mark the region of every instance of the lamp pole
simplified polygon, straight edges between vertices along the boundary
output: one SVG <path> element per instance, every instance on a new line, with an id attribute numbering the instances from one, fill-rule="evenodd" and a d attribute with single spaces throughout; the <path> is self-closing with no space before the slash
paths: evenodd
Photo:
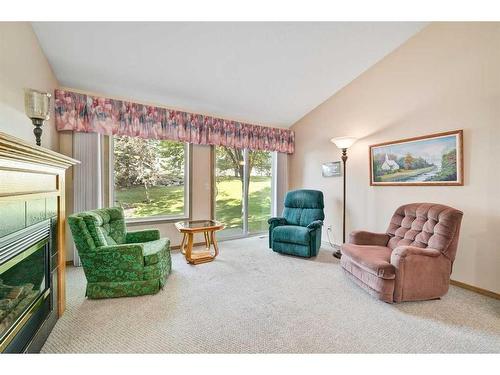
<path id="1" fill-rule="evenodd" d="M 347 153 L 347 149 L 355 143 L 357 139 L 354 137 L 337 137 L 329 140 L 336 145 L 338 149 L 342 151 L 341 159 L 343 163 L 343 198 L 342 221 L 342 243 L 346 243 L 346 171 Z M 333 256 L 340 259 L 342 255 L 340 248 L 334 252 Z"/>
<path id="2" fill-rule="evenodd" d="M 346 170 L 347 152 L 347 148 L 342 148 L 342 155 L 341 159 L 343 163 L 343 211 L 342 209 L 343 215 L 343 232 L 342 243 L 345 243 L 346 237 L 345 239 L 346 233 Z M 340 248 L 335 251 L 333 255 L 337 258 L 340 259 L 342 255 L 340 249 Z"/>

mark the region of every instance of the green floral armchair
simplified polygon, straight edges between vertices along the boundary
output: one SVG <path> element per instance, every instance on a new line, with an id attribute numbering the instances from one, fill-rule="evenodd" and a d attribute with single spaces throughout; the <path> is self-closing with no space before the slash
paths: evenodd
<path id="1" fill-rule="evenodd" d="M 269 246 L 273 251 L 286 254 L 304 257 L 311 257 L 316 256 L 321 245 L 321 228 L 323 224 L 324 216 L 324 200 L 322 191 L 310 190 L 295 190 L 287 193 L 285 199 L 284 206 L 283 217 L 275 217 L 269 219 Z"/>
<path id="2" fill-rule="evenodd" d="M 68 221 L 87 280 L 86 296 L 92 299 L 156 294 L 164 286 L 167 277 L 171 270 L 170 241 L 166 238 L 160 238 L 159 230 L 146 230 L 131 232 L 126 231 L 123 209 L 118 207 L 114 207 L 78 213 L 68 217 Z"/>

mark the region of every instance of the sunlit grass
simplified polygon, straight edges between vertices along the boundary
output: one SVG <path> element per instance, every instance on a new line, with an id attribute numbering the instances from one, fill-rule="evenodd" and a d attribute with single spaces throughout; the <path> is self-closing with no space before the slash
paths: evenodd
<path id="1" fill-rule="evenodd" d="M 115 190 L 115 203 L 124 207 L 126 218 L 140 218 L 154 216 L 178 216 L 184 213 L 184 190 L 182 186 L 165 187 L 150 187 L 150 202 L 146 201 L 145 187 L 137 187 Z M 224 223 L 227 228 L 242 228 L 242 185 L 240 179 L 231 177 L 220 181 L 216 184 L 217 192 L 215 218 Z M 270 216 L 271 204 L 271 177 L 251 177 L 249 189 L 249 231 L 258 232 L 267 230 L 267 220 Z"/>
<path id="2" fill-rule="evenodd" d="M 217 183 L 216 212 L 216 219 L 224 223 L 228 229 L 233 228 L 238 228 L 242 229 L 243 224 L 242 215 L 242 203 L 241 199 L 242 193 L 242 185 L 240 180 L 236 178 L 226 178 Z M 267 221 L 270 216 L 271 204 L 271 177 L 251 177 L 248 202 L 249 206 L 249 232 L 258 232 L 267 230 L 268 226 Z"/>
<path id="3" fill-rule="evenodd" d="M 139 218 L 153 216 L 165 216 L 182 215 L 184 211 L 184 190 L 182 186 L 176 186 L 166 187 L 162 186 L 160 187 L 153 187 L 149 189 L 150 198 L 150 202 L 146 202 L 146 196 L 144 187 L 135 187 L 115 190 L 115 203 L 123 207 L 127 218 Z"/>

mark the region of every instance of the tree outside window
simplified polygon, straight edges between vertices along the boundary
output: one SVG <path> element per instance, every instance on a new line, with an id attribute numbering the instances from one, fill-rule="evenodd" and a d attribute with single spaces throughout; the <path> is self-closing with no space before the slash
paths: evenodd
<path id="1" fill-rule="evenodd" d="M 136 137 L 114 137 L 114 192 L 115 204 L 123 207 L 127 218 L 141 218 L 153 216 L 179 216 L 184 215 L 185 207 L 184 197 L 185 177 L 186 147 L 184 143 L 165 140 L 144 139 Z"/>

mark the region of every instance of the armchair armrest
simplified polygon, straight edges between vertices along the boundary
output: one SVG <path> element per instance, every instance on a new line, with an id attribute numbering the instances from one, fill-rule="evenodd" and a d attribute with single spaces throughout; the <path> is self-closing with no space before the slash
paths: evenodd
<path id="1" fill-rule="evenodd" d="M 286 219 L 282 217 L 273 217 L 269 219 L 268 218 L 269 230 L 269 234 L 268 238 L 269 244 L 269 248 L 272 248 L 272 233 L 274 229 L 275 228 L 282 225 L 286 225 L 287 223 Z"/>
<path id="2" fill-rule="evenodd" d="M 136 243 L 138 244 L 121 244 L 98 247 L 96 250 L 96 253 L 101 254 L 106 254 L 110 255 L 119 256 L 118 255 L 124 259 L 130 259 L 143 256 L 143 248 L 142 244 Z"/>
<path id="3" fill-rule="evenodd" d="M 376 233 L 365 231 L 352 231 L 349 236 L 349 243 L 357 245 L 367 245 L 382 246 L 386 246 L 390 238 L 389 234 L 383 233 Z"/>
<path id="4" fill-rule="evenodd" d="M 397 302 L 404 300 L 420 300 L 440 297 L 446 293 L 448 289 L 451 270 L 451 262 L 438 250 L 431 248 L 422 248 L 411 246 L 399 246 L 392 251 L 390 261 L 395 269 L 394 301 Z"/>
<path id="5" fill-rule="evenodd" d="M 152 241 L 160 239 L 160 233 L 158 229 L 147 229 L 145 230 L 135 231 L 131 232 L 127 232 L 125 240 L 127 244 L 140 243 Z"/>
<path id="6" fill-rule="evenodd" d="M 311 230 L 315 230 L 319 228 L 323 225 L 323 221 L 321 220 L 316 220 L 307 225 L 307 229 Z"/>
<path id="7" fill-rule="evenodd" d="M 269 219 L 268 220 L 268 224 L 272 225 L 273 226 L 286 225 L 287 223 L 286 219 L 282 217 L 273 217 Z"/>
<path id="8" fill-rule="evenodd" d="M 81 254 L 81 259 L 88 282 L 134 281 L 143 279 L 143 270 L 144 266 L 143 247 L 141 244 L 120 244 L 122 245 L 103 246 L 98 248 L 94 251 Z"/>
<path id="9" fill-rule="evenodd" d="M 437 257 L 442 254 L 440 251 L 432 248 L 421 248 L 413 246 L 399 246 L 392 251 L 391 256 L 391 263 L 394 264 L 399 263 L 401 259 L 411 256 Z"/>

